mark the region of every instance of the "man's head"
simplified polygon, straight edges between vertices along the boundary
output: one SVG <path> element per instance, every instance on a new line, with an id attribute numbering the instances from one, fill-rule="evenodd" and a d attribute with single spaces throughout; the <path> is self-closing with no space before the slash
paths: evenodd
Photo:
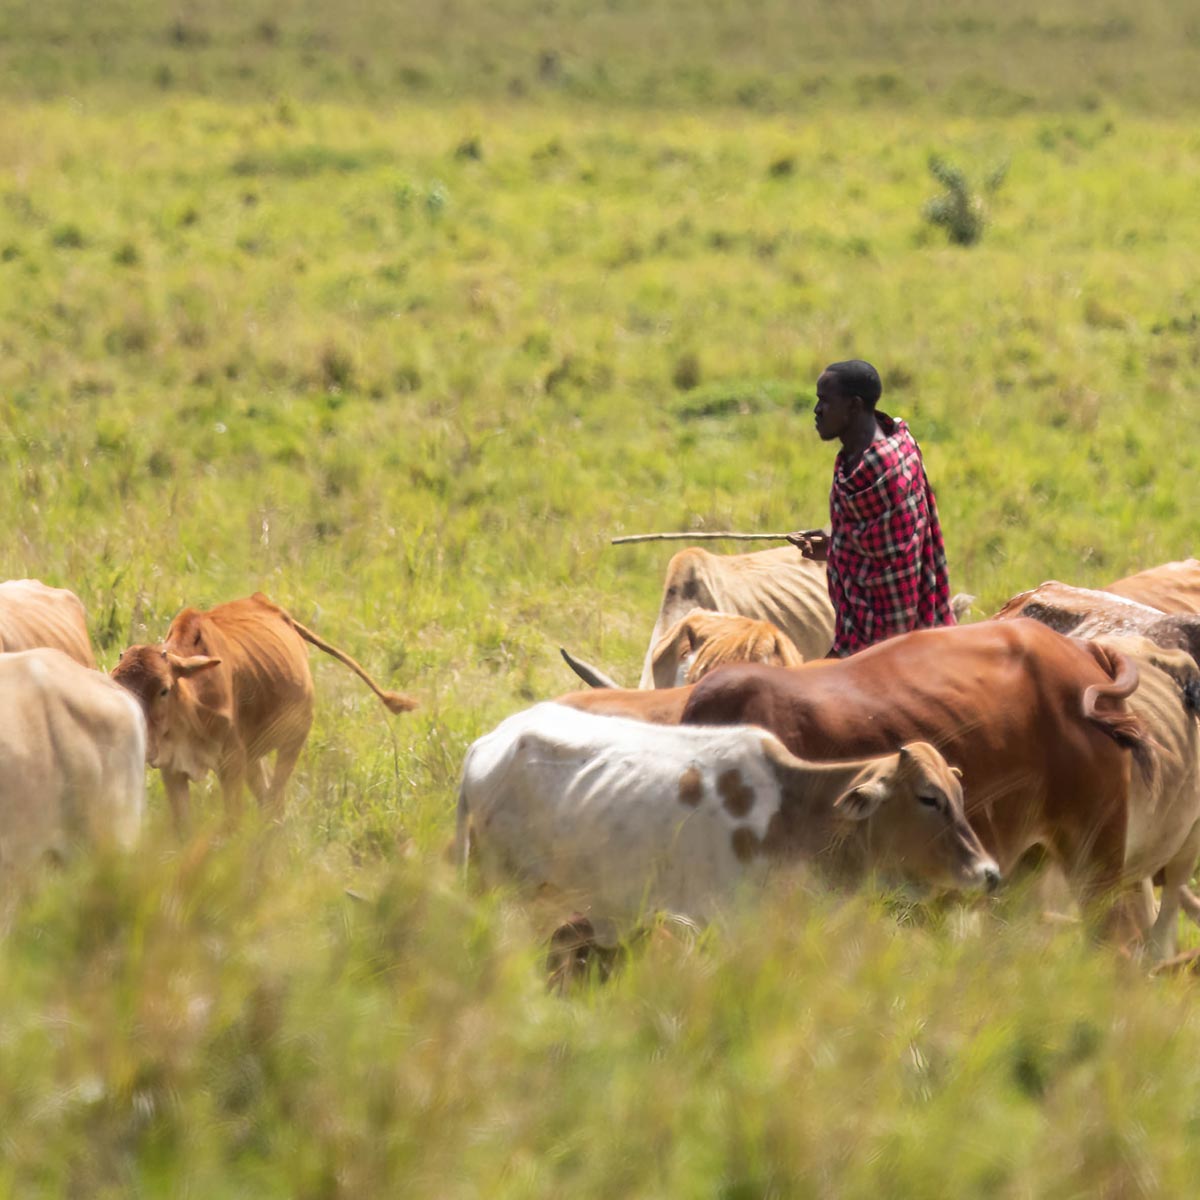
<path id="1" fill-rule="evenodd" d="M 829 364 L 817 380 L 817 401 L 814 410 L 818 435 L 825 441 L 843 438 L 865 414 L 873 414 L 882 392 L 882 385 L 877 370 L 870 364 L 860 359 Z"/>

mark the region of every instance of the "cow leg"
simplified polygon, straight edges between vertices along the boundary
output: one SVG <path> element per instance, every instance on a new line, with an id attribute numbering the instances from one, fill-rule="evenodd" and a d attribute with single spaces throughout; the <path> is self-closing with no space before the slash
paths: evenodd
<path id="1" fill-rule="evenodd" d="M 1092 813 L 1095 823 L 1089 828 L 1062 828 L 1056 833 L 1053 849 L 1063 867 L 1087 928 L 1098 940 L 1113 941 L 1119 936 L 1123 906 L 1117 902 L 1124 868 L 1127 816 L 1124 799 L 1101 797 Z"/>
<path id="2" fill-rule="evenodd" d="M 1178 915 L 1183 897 L 1181 892 L 1190 879 L 1200 853 L 1200 822 L 1191 831 L 1176 856 L 1164 869 L 1161 903 L 1157 919 L 1150 931 L 1148 943 L 1152 958 L 1157 962 L 1172 957 L 1177 950 Z"/>
<path id="3" fill-rule="evenodd" d="M 251 792 L 260 808 L 266 808 L 268 801 L 270 783 L 268 777 L 265 758 L 260 758 L 248 763 L 246 779 Z"/>
<path id="4" fill-rule="evenodd" d="M 268 797 L 264 807 L 274 819 L 281 819 L 284 813 L 286 788 L 304 746 L 307 734 L 307 730 L 303 738 L 282 747 L 276 753 Z"/>
<path id="5" fill-rule="evenodd" d="M 243 790 L 247 775 L 247 759 L 244 747 L 239 744 L 227 750 L 218 770 L 218 775 L 223 795 L 226 823 L 230 826 L 236 824 L 242 813 L 243 805 Z"/>
<path id="6" fill-rule="evenodd" d="M 186 835 L 190 828 L 190 790 L 189 779 L 186 774 L 165 769 L 160 771 L 171 810 L 176 833 L 181 836 Z"/>

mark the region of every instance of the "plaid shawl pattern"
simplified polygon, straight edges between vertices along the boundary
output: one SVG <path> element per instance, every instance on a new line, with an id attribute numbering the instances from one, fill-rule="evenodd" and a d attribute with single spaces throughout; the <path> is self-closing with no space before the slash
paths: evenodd
<path id="1" fill-rule="evenodd" d="M 951 610 L 946 556 L 934 495 L 925 474 L 920 451 L 905 422 L 880 413 L 876 415 L 886 437 L 873 443 L 854 467 L 848 470 L 843 451 L 837 456 L 830 499 L 831 538 L 828 556 L 828 588 L 837 619 L 833 654 L 843 657 L 894 635 L 915 629 L 955 624 Z"/>

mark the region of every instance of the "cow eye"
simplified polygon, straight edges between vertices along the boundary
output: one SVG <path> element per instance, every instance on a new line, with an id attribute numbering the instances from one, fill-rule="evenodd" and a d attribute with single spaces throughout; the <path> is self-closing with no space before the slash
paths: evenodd
<path id="1" fill-rule="evenodd" d="M 159 693 L 160 697 L 164 697 L 167 696 L 170 690 L 169 686 L 164 686 Z"/>
<path id="2" fill-rule="evenodd" d="M 919 795 L 918 799 L 921 804 L 929 808 L 938 809 L 940 806 L 940 797 L 933 795 Z"/>

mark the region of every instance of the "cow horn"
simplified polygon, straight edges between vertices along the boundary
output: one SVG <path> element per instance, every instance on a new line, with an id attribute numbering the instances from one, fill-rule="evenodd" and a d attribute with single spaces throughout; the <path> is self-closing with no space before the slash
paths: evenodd
<path id="1" fill-rule="evenodd" d="M 565 649 L 560 647 L 560 653 L 565 662 L 582 679 L 594 688 L 619 688 L 620 686 L 615 680 L 590 664 L 576 658 Z"/>

